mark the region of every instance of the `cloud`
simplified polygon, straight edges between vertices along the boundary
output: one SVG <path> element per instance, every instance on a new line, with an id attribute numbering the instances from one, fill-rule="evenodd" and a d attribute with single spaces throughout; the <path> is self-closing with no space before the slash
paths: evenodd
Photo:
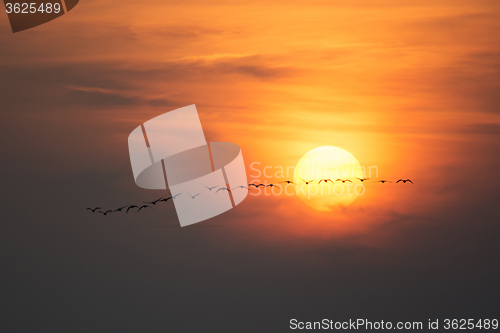
<path id="1" fill-rule="evenodd" d="M 201 103 L 212 96 L 203 96 L 202 100 L 196 96 L 214 88 L 214 84 L 218 85 L 218 94 L 223 94 L 225 88 L 234 88 L 233 80 L 238 80 L 239 85 L 256 80 L 263 82 L 277 81 L 298 75 L 298 69 L 278 65 L 272 56 L 253 56 L 213 57 L 208 60 L 182 60 L 136 66 L 127 62 L 52 62 L 35 66 L 22 66 L 18 65 L 0 66 L 3 78 L 0 82 L 0 95 L 5 107 L 21 108 L 25 106 L 34 106 L 41 107 L 48 106 L 58 108 L 70 106 L 100 106 L 104 107 L 133 105 L 162 106 L 180 106 L 184 104 Z M 204 91 L 194 88 L 201 85 L 205 86 Z"/>
<path id="2" fill-rule="evenodd" d="M 262 80 L 268 80 L 281 78 L 288 77 L 292 76 L 293 70 L 289 68 L 283 67 L 271 67 L 259 65 L 246 65 L 234 63 L 230 64 L 227 63 L 217 64 L 217 69 L 223 73 L 227 73 L 232 74 L 234 73 L 243 75 L 248 76 Z"/>
<path id="3" fill-rule="evenodd" d="M 141 106 L 139 105 L 158 106 L 174 106 L 179 105 L 179 103 L 163 98 L 153 98 L 149 99 L 146 97 L 142 97 L 140 94 L 127 91 L 123 91 L 114 89 L 106 89 L 94 87 L 65 86 L 72 91 L 67 96 L 68 100 L 71 100 L 72 103 L 76 105 L 84 105 L 88 106 L 97 105 L 101 106 L 134 105 Z"/>
<path id="4" fill-rule="evenodd" d="M 141 105 L 142 100 L 137 97 L 127 96 L 126 93 L 114 90 L 90 87 L 65 86 L 70 90 L 68 94 L 65 95 L 65 99 L 74 105 L 87 106 L 112 106 L 135 105 Z"/>
<path id="5" fill-rule="evenodd" d="M 475 134 L 496 135 L 500 135 L 500 123 L 487 123 L 483 124 L 473 124 L 465 126 L 464 126 L 460 132 L 464 134 Z"/>

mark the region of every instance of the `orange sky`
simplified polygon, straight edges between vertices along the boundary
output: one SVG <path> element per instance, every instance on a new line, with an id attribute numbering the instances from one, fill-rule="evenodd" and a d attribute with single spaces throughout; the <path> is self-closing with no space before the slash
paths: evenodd
<path id="1" fill-rule="evenodd" d="M 60 137 L 81 126 L 95 126 L 102 129 L 101 137 L 94 142 L 73 139 L 81 145 L 69 146 L 55 138 L 38 137 L 52 147 L 54 154 L 64 152 L 75 155 L 65 162 L 75 170 L 129 168 L 121 164 L 126 158 L 126 135 L 138 124 L 159 114 L 185 105 L 196 104 L 209 141 L 233 141 L 241 146 L 247 167 L 254 161 L 273 166 L 294 165 L 304 153 L 318 146 L 333 145 L 348 150 L 365 166 L 378 166 L 381 178 L 411 177 L 417 183 L 412 187 L 390 187 L 371 183 L 365 195 L 344 211 L 328 215 L 311 210 L 297 198 L 249 198 L 233 213 L 240 226 L 274 238 L 282 232 L 318 237 L 335 237 L 367 232 L 395 217 L 420 218 L 439 213 L 452 205 L 458 194 L 451 189 L 471 174 L 486 182 L 488 172 L 479 172 L 499 163 L 486 152 L 476 149 L 497 144 L 500 121 L 498 90 L 499 86 L 500 26 L 498 1 L 418 1 L 404 4 L 399 1 L 282 1 L 269 6 L 266 1 L 253 1 L 236 5 L 231 1 L 179 1 L 175 5 L 155 0 L 146 3 L 133 1 L 82 1 L 72 12 L 48 24 L 16 34 L 2 33 L 0 43 L 10 51 L 0 53 L 0 61 L 3 67 L 37 69 L 39 74 L 31 88 L 48 99 L 59 99 L 67 103 L 33 115 L 32 136 L 38 138 L 35 126 L 41 122 L 56 127 Z M 0 21 L 0 31 L 9 31 L 8 21 L 6 15 Z M 49 71 L 50 91 L 43 84 L 45 70 Z M 56 126 L 62 114 L 69 122 L 62 128 Z M 134 187 L 130 170 L 130 178 L 122 181 L 128 189 Z M 258 223 L 245 213 L 259 214 Z M 455 166 L 467 164 L 475 160 L 466 170 Z M 112 143 L 113 150 L 97 142 Z"/>
<path id="2" fill-rule="evenodd" d="M 364 318 L 369 322 L 438 321 L 442 331 L 445 318 L 471 318 L 485 327 L 486 319 L 498 318 L 499 301 L 500 167 L 500 0 L 250 0 L 82 0 L 68 13 L 48 23 L 13 34 L 6 14 L 0 11 L 0 164 L 1 188 L 0 259 L 2 270 L 2 316 L 0 332 L 281 332 L 289 329 L 289 320 L 316 321 L 325 318 L 340 322 Z M 249 166 L 255 162 L 274 167 L 295 165 L 305 153 L 319 146 L 337 146 L 350 152 L 364 166 L 378 166 L 380 179 L 411 178 L 415 184 L 366 184 L 366 192 L 349 206 L 333 212 L 316 211 L 296 196 L 248 196 L 238 206 L 216 217 L 181 228 L 172 199 L 137 212 L 92 213 L 87 207 L 111 209 L 148 202 L 170 194 L 166 191 L 141 189 L 135 184 L 128 149 L 128 135 L 143 122 L 166 112 L 195 103 L 208 141 L 227 141 L 240 146 L 250 182 L 255 173 Z"/>

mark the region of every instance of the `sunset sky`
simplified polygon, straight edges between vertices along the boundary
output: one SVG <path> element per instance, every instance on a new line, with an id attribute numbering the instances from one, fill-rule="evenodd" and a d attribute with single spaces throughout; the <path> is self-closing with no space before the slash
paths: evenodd
<path id="1" fill-rule="evenodd" d="M 289 319 L 317 320 L 325 317 L 418 320 L 453 318 L 491 318 L 498 314 L 498 266 L 500 134 L 500 1 L 389 1 L 178 1 L 82 0 L 71 12 L 49 23 L 13 35 L 6 14 L 0 14 L 0 88 L 3 220 L 0 241 L 5 291 L 2 311 L 12 318 L 3 324 L 11 331 L 19 325 L 32 331 L 163 331 L 180 331 L 287 332 Z M 272 182 L 294 178 L 256 178 L 251 163 L 274 168 L 293 166 L 310 150 L 324 145 L 345 148 L 364 166 L 376 166 L 381 179 L 411 178 L 415 184 L 366 184 L 366 193 L 347 207 L 334 212 L 320 212 L 303 203 L 297 196 L 250 196 L 238 206 L 224 215 L 181 229 L 172 203 L 143 214 L 100 216 L 85 211 L 86 206 L 116 207 L 169 194 L 136 187 L 132 175 L 127 144 L 128 134 L 141 123 L 163 113 L 195 103 L 208 141 L 234 142 L 241 147 L 249 179 Z"/>

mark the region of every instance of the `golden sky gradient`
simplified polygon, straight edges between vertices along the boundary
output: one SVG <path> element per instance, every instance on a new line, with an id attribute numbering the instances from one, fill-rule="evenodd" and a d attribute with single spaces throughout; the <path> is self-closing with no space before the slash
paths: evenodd
<path id="1" fill-rule="evenodd" d="M 407 224 L 426 223 L 426 217 L 439 215 L 468 193 L 459 187 L 465 177 L 473 176 L 480 180 L 473 186 L 482 188 L 499 160 L 494 156 L 500 133 L 499 91 L 500 49 L 500 3 L 496 1 L 296 1 L 267 2 L 199 1 L 124 1 L 83 1 L 70 13 L 48 24 L 16 34 L 10 34 L 6 14 L 0 21 L 1 41 L 0 64 L 14 73 L 36 73 L 32 84 L 23 83 L 26 95 L 4 97 L 4 104 L 12 105 L 22 100 L 24 110 L 43 108 L 44 112 L 34 112 L 29 120 L 6 115 L 11 124 L 23 126 L 55 156 L 66 155 L 62 163 L 75 171 L 121 169 L 131 174 L 116 186 L 134 190 L 132 175 L 127 164 L 126 137 L 136 125 L 162 113 L 185 105 L 196 104 L 209 141 L 232 141 L 242 147 L 248 175 L 252 176 L 249 164 L 256 161 L 271 166 L 293 166 L 308 150 L 325 145 L 338 146 L 352 153 L 363 166 L 378 166 L 381 179 L 412 178 L 416 185 L 367 184 L 367 193 L 343 211 L 328 214 L 311 210 L 296 197 L 267 198 L 250 196 L 232 215 L 238 226 L 274 240 L 283 233 L 311 237 L 345 237 L 369 232 L 395 218 Z M 89 140 L 77 129 L 93 127 L 98 135 Z M 59 134 L 48 139 L 37 127 L 41 124 Z M 382 234 L 375 242 L 390 235 Z"/>

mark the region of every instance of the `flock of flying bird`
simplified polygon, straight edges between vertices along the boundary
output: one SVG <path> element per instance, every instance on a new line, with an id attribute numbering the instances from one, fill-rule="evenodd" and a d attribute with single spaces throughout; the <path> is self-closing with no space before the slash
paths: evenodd
<path id="1" fill-rule="evenodd" d="M 101 207 L 87 208 L 87 209 L 94 213 L 100 213 L 104 215 L 116 212 L 122 212 L 124 209 L 126 214 L 131 210 L 137 208 L 137 212 L 149 208 L 153 208 L 157 203 L 166 202 L 171 199 L 173 200 L 184 193 L 179 193 L 177 194 L 166 198 L 162 197 L 153 201 L 148 202 L 144 202 L 144 204 L 136 205 L 128 205 L 112 210 L 103 211 Z M 291 180 L 281 181 L 281 182 L 266 184 L 258 184 L 252 183 L 248 184 L 248 187 L 244 186 L 238 186 L 232 189 L 233 190 L 240 188 L 249 190 L 252 186 L 256 188 L 263 187 L 280 187 L 277 185 L 282 183 L 298 185 Z M 349 179 L 338 179 L 334 180 L 327 178 L 325 179 L 319 179 L 317 184 L 332 182 L 330 183 L 340 182 L 344 183 L 348 182 L 353 183 L 353 181 Z M 215 186 L 210 187 L 203 185 L 210 191 L 219 188 L 214 192 L 216 193 L 220 191 L 226 191 L 231 193 L 231 188 Z M 408 182 L 413 184 L 413 181 L 409 179 L 400 179 L 395 183 L 399 183 L 401 182 L 405 184 Z M 382 179 L 373 182 L 375 183 L 394 183 L 391 181 Z M 318 179 L 307 181 L 301 178 L 305 185 L 309 185 Z M 187 193 L 192 199 L 194 199 L 203 193 L 198 193 L 194 195 Z M 362 183 L 371 178 L 359 178 L 355 177 Z"/>

